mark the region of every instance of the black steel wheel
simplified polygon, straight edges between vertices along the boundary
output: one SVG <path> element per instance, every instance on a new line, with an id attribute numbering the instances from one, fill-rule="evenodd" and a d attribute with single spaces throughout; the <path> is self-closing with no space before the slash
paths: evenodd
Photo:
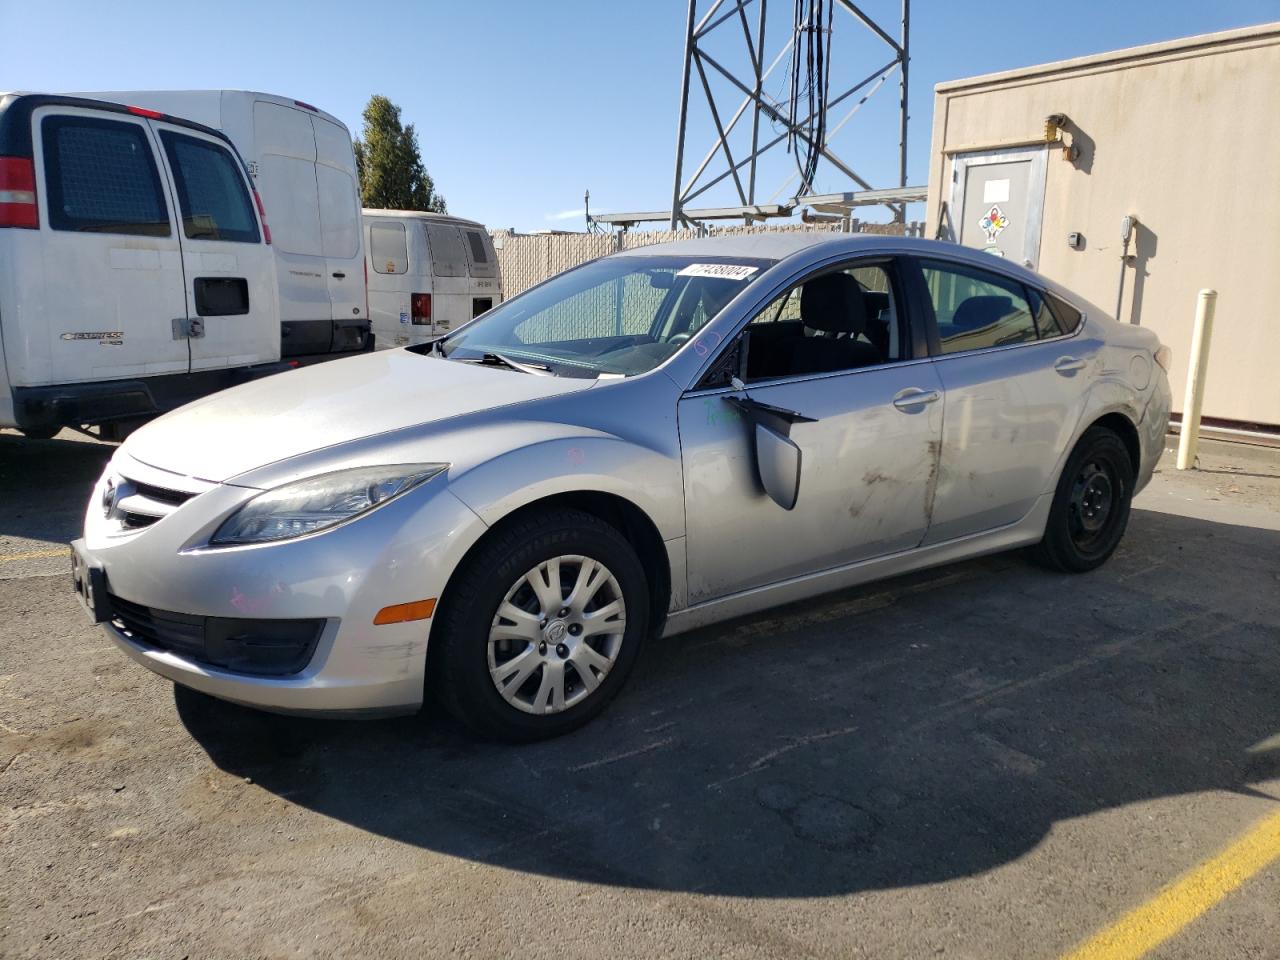
<path id="1" fill-rule="evenodd" d="M 1037 560 L 1050 568 L 1068 572 L 1083 572 L 1094 569 L 1106 561 L 1122 539 L 1129 517 L 1136 470 L 1128 451 L 1120 437 L 1107 428 L 1095 426 L 1086 431 L 1067 461 L 1057 487 L 1043 539 L 1032 552 Z"/>

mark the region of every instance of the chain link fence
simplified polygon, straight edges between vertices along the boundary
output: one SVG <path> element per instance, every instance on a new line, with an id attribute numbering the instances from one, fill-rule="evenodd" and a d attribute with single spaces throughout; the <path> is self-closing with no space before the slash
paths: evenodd
<path id="1" fill-rule="evenodd" d="M 578 233 L 552 233 L 524 234 L 502 229 L 490 230 L 499 263 L 503 298 L 509 298 L 554 275 L 584 262 L 622 250 L 706 235 L 733 236 L 749 234 L 809 232 L 824 233 L 849 232 L 918 237 L 923 235 L 923 224 L 917 220 L 905 223 L 868 223 L 852 220 L 847 231 L 842 223 L 790 224 L 778 226 L 729 226 L 712 228 L 704 233 L 694 230 L 625 231 L 612 234 Z"/>

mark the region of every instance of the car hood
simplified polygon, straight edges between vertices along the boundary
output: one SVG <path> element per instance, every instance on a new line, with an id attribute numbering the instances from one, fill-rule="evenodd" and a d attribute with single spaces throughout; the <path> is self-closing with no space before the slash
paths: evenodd
<path id="1" fill-rule="evenodd" d="M 324 363 L 270 376 L 197 400 L 142 427 L 128 438 L 122 449 L 128 456 L 157 468 L 214 482 L 224 482 L 255 468 L 351 440 L 589 388 L 595 380 L 532 375 L 502 368 L 447 360 L 403 350 L 389 350 Z"/>

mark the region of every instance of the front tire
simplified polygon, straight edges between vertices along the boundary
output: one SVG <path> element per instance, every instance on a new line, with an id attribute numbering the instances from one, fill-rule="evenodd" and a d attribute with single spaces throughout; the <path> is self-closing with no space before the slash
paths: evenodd
<path id="1" fill-rule="evenodd" d="M 1102 565 L 1113 553 L 1123 536 L 1130 513 L 1135 481 L 1135 467 L 1123 442 L 1113 431 L 1095 425 L 1087 430 L 1068 459 L 1058 483 L 1043 538 L 1032 550 L 1032 557 L 1043 566 L 1065 572 L 1086 572 Z"/>
<path id="2" fill-rule="evenodd" d="M 429 656 L 428 678 L 446 709 L 481 736 L 518 743 L 562 735 L 583 725 L 600 713 L 624 684 L 649 628 L 649 589 L 643 566 L 629 542 L 612 526 L 588 513 L 562 508 L 515 521 L 484 542 L 460 567 L 446 594 Z"/>

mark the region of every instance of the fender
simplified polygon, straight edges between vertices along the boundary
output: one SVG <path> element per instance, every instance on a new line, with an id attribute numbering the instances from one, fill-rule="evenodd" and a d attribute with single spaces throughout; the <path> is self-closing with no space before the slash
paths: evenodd
<path id="1" fill-rule="evenodd" d="M 682 472 L 678 450 L 666 454 L 608 433 L 580 428 L 566 435 L 564 425 L 523 423 L 523 431 L 539 433 L 538 426 L 545 427 L 544 438 L 490 458 L 451 480 L 450 490 L 490 526 L 521 507 L 550 496 L 584 491 L 611 494 L 629 501 L 649 517 L 665 542 L 683 537 L 685 533 Z"/>

